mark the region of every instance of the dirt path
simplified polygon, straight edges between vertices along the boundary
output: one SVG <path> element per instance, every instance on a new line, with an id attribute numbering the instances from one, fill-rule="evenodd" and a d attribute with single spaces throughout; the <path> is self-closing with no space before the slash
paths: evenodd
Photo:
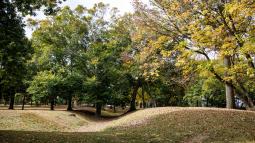
<path id="1" fill-rule="evenodd" d="M 109 125 L 111 125 L 113 121 L 98 121 L 96 122 L 91 122 L 88 124 L 80 127 L 77 131 L 78 132 L 98 132 L 102 131 L 107 128 L 111 126 Z"/>

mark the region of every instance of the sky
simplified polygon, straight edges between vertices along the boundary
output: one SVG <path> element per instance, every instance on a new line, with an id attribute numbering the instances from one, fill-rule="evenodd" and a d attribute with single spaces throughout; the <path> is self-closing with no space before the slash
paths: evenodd
<path id="1" fill-rule="evenodd" d="M 110 4 L 111 7 L 117 7 L 122 13 L 127 12 L 131 12 L 133 11 L 132 4 L 132 0 L 68 0 L 61 5 L 66 6 L 70 6 L 71 8 L 75 8 L 78 4 L 83 5 L 86 7 L 90 8 L 91 7 L 96 3 L 97 3 L 101 2 Z"/>
<path id="2" fill-rule="evenodd" d="M 67 0 L 61 4 L 61 7 L 66 6 L 68 6 L 72 8 L 73 9 L 78 5 L 82 5 L 88 8 L 91 8 L 96 3 L 102 2 L 110 5 L 110 7 L 114 7 L 118 8 L 121 14 L 124 14 L 126 12 L 133 12 L 132 1 L 134 0 Z M 27 27 L 25 27 L 26 35 L 30 39 L 33 31 L 31 28 Z M 38 12 L 36 17 L 33 17 L 37 19 L 41 19 L 45 18 L 45 17 L 42 12 Z M 142 2 L 147 3 L 148 3 L 148 0 L 141 0 Z"/>

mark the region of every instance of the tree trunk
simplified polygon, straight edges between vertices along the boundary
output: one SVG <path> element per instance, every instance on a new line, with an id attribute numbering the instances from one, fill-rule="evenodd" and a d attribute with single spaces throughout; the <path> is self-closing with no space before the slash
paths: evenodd
<path id="1" fill-rule="evenodd" d="M 234 109 L 235 107 L 235 103 L 234 90 L 233 85 L 228 83 L 225 83 L 226 100 L 226 108 L 230 109 Z M 231 66 L 231 61 L 229 56 L 225 56 L 224 59 L 224 63 L 225 67 L 230 68 Z M 226 71 L 225 76 L 227 76 L 227 72 Z M 232 81 L 229 82 L 232 83 Z"/>
<path id="2" fill-rule="evenodd" d="M 14 96 L 15 93 L 11 91 L 9 91 L 10 96 L 10 100 L 9 109 L 14 109 L 14 105 L 15 95 Z"/>
<path id="3" fill-rule="evenodd" d="M 101 113 L 102 105 L 101 103 L 96 103 L 96 111 L 95 115 L 98 119 L 99 118 L 101 117 Z"/>
<path id="4" fill-rule="evenodd" d="M 64 98 L 64 105 L 68 105 L 68 100 L 67 99 L 65 100 Z"/>
<path id="5" fill-rule="evenodd" d="M 3 97 L 1 87 L 0 85 L 0 104 L 3 103 Z"/>
<path id="6" fill-rule="evenodd" d="M 23 96 L 22 106 L 22 110 L 24 110 L 25 101 L 26 97 L 25 93 Z"/>
<path id="7" fill-rule="evenodd" d="M 235 102 L 234 91 L 233 86 L 228 84 L 228 83 L 225 84 L 226 96 L 226 108 L 230 109 L 234 109 L 235 107 Z"/>
<path id="8" fill-rule="evenodd" d="M 50 102 L 51 103 L 50 107 L 51 105 L 50 110 L 54 110 L 54 98 L 53 96 Z"/>
<path id="9" fill-rule="evenodd" d="M 215 76 L 217 80 L 218 78 L 218 80 L 226 85 L 227 84 L 231 86 L 234 90 L 236 94 L 236 95 L 245 105 L 247 110 L 251 110 L 255 111 L 254 103 L 250 100 L 248 99 L 251 99 L 249 93 L 243 88 L 245 87 L 242 87 L 242 84 L 238 85 L 242 88 L 238 89 L 236 86 L 234 86 L 232 82 L 227 82 L 223 80 L 220 76 L 220 75 L 217 74 L 213 68 L 210 70 Z M 226 62 L 228 61 L 230 60 L 226 60 Z M 234 98 L 231 99 L 234 100 Z"/>
<path id="10" fill-rule="evenodd" d="M 248 92 L 247 94 L 245 91 L 244 95 L 246 95 L 245 98 L 238 97 L 240 98 L 240 99 L 245 105 L 246 110 L 250 110 L 255 111 L 255 107 L 253 102 Z"/>
<path id="11" fill-rule="evenodd" d="M 244 87 L 243 85 L 240 85 L 241 88 L 244 93 L 244 96 L 245 94 L 246 98 L 241 98 L 239 99 L 244 100 L 246 101 L 242 101 L 246 104 L 246 109 L 249 110 L 255 110 L 254 104 L 252 98 L 252 97 L 249 93 Z"/>
<path id="12" fill-rule="evenodd" d="M 130 107 L 129 111 L 135 111 L 136 109 L 136 98 L 139 86 L 137 85 L 135 86 L 134 87 L 133 92 L 131 98 Z"/>
<path id="13" fill-rule="evenodd" d="M 206 107 L 209 107 L 209 98 L 206 98 Z"/>
<path id="14" fill-rule="evenodd" d="M 113 106 L 114 113 L 116 113 L 116 107 L 115 102 Z"/>
<path id="15" fill-rule="evenodd" d="M 255 111 L 254 103 L 253 103 L 252 99 L 248 97 L 247 104 L 246 102 L 247 106 L 246 104 L 246 109 L 249 110 Z"/>
<path id="16" fill-rule="evenodd" d="M 70 111 L 74 110 L 72 108 L 72 98 L 71 94 L 68 98 L 68 106 L 67 110 Z"/>
<path id="17" fill-rule="evenodd" d="M 144 109 L 146 107 L 144 94 L 144 88 L 142 86 L 142 103 Z"/>

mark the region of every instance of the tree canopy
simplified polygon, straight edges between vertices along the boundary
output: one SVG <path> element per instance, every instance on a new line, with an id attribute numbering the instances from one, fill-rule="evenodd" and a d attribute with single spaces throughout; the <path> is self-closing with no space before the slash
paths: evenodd
<path id="1" fill-rule="evenodd" d="M 58 0 L 49 1 L 45 0 L 36 1 L 30 0 L 14 1 L 5 1 L 1 3 L 1 44 L 4 48 L 0 48 L 0 78 L 1 98 L 3 95 L 5 101 L 11 100 L 10 108 L 13 108 L 15 94 L 22 92 L 30 96 L 31 103 L 42 104 L 50 104 L 53 111 L 56 104 L 67 104 L 67 110 L 73 110 L 76 104 L 96 107 L 96 116 L 101 116 L 101 109 L 108 105 L 115 107 L 118 106 L 124 108 L 128 107 L 131 112 L 140 106 L 140 108 L 160 106 L 209 106 L 235 108 L 242 108 L 237 103 L 242 103 L 247 110 L 254 110 L 255 53 L 254 22 L 255 2 L 247 0 L 235 0 L 231 1 L 225 0 L 194 0 L 190 1 L 184 0 L 151 0 L 149 6 L 138 0 L 133 0 L 134 13 L 119 14 L 117 8 L 110 8 L 109 4 L 97 3 L 90 9 L 79 4 L 74 10 L 67 6 L 60 9 L 58 4 L 64 1 Z M 30 24 L 35 30 L 30 41 L 25 37 L 21 15 L 35 14 L 35 10 L 41 7 L 48 16 L 42 20 L 29 19 Z"/>

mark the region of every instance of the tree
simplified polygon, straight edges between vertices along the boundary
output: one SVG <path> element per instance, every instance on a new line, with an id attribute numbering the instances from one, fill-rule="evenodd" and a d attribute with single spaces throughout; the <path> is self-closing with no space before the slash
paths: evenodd
<path id="1" fill-rule="evenodd" d="M 104 45 L 98 44 L 94 45 L 91 49 L 87 51 L 88 57 L 89 55 L 87 66 L 90 72 L 86 81 L 85 80 L 85 84 L 87 95 L 87 101 L 94 103 L 96 106 L 96 116 L 99 117 L 101 116 L 101 109 L 103 105 L 107 103 L 110 99 L 116 98 L 115 94 L 120 94 L 120 95 L 124 92 L 125 92 L 124 88 L 121 88 L 120 84 L 124 82 L 125 82 L 125 77 L 121 72 L 122 64 L 120 60 L 121 53 L 119 52 L 114 51 L 112 47 L 107 43 Z"/>
<path id="2" fill-rule="evenodd" d="M 35 22 L 35 27 L 38 23 L 38 28 L 33 34 L 32 40 L 35 51 L 33 61 L 37 64 L 40 71 L 45 71 L 45 70 L 53 72 L 53 74 L 61 75 L 62 79 L 66 83 L 64 83 L 66 94 L 65 94 L 68 101 L 68 106 L 67 110 L 72 110 L 72 100 L 73 94 L 77 92 L 77 84 L 82 85 L 81 81 L 78 80 L 76 75 L 81 75 L 80 67 L 80 63 L 87 48 L 84 42 L 84 38 L 87 33 L 87 23 L 82 11 L 80 11 L 85 9 L 80 6 L 76 10 L 72 11 L 69 7 L 65 7 L 54 16 L 46 19 L 39 22 Z"/>
<path id="3" fill-rule="evenodd" d="M 57 10 L 56 7 L 57 3 L 59 3 L 62 1 L 52 1 L 42 0 L 38 1 L 30 0 L 24 0 L 20 1 L 16 0 L 5 0 L 0 2 L 0 10 L 1 18 L 0 22 L 1 26 L 0 32 L 1 30 L 1 45 L 4 45 L 0 52 L 0 60 L 1 58 L 0 65 L 1 70 L 0 76 L 0 80 L 2 91 L 1 95 L 9 96 L 10 100 L 10 104 L 9 109 L 13 109 L 15 93 L 21 89 L 23 75 L 25 75 L 25 62 L 30 56 L 32 50 L 28 41 L 25 37 L 23 28 L 24 28 L 21 15 L 19 17 L 19 11 L 24 16 L 28 14 L 35 14 L 33 10 L 39 9 L 43 6 L 45 6 L 45 13 L 50 14 Z"/>
<path id="4" fill-rule="evenodd" d="M 73 97 L 78 96 L 82 96 L 84 91 L 83 83 L 84 81 L 83 76 L 76 72 L 71 72 L 73 73 L 70 73 L 63 78 L 63 84 L 62 91 L 60 91 L 64 94 L 61 96 L 65 95 L 68 101 L 68 105 L 67 109 L 68 111 L 72 111 L 73 110 L 72 107 L 72 101 Z"/>
<path id="5" fill-rule="evenodd" d="M 211 1 L 184 1 L 186 0 L 176 1 L 156 1 L 152 1 L 152 8 L 149 8 L 137 1 L 135 3 L 137 11 L 140 15 L 139 20 L 146 26 L 160 34 L 167 37 L 169 42 L 176 49 L 169 56 L 179 53 L 177 66 L 184 68 L 184 77 L 195 70 L 201 72 L 208 71 L 208 76 L 213 76 L 221 82 L 225 84 L 226 88 L 226 96 L 227 108 L 233 108 L 234 93 L 238 97 L 245 103 L 247 109 L 254 109 L 251 92 L 254 88 L 247 84 L 252 82 L 254 70 L 254 63 L 252 60 L 252 56 L 254 52 L 253 44 L 254 44 L 253 24 L 254 20 L 252 14 L 254 10 L 253 6 L 255 3 L 250 1 Z"/>
<path id="6" fill-rule="evenodd" d="M 117 22 L 118 28 L 123 30 L 121 31 L 122 35 L 118 37 L 123 37 L 118 40 L 120 41 L 124 40 L 125 44 L 125 48 L 126 47 L 122 57 L 124 62 L 124 68 L 128 78 L 131 86 L 132 86 L 132 90 L 130 102 L 130 110 L 128 111 L 132 111 L 136 110 L 136 99 L 139 88 L 144 88 L 145 85 L 146 87 L 146 82 L 152 81 L 156 79 L 158 76 L 158 71 L 159 65 L 160 65 L 158 61 L 157 54 L 155 54 L 156 50 L 152 48 L 152 44 L 150 39 L 152 39 L 156 37 L 153 32 L 150 32 L 143 29 L 141 27 L 136 21 L 135 16 L 135 14 L 127 14 L 120 18 Z"/>
<path id="7" fill-rule="evenodd" d="M 3 46 L 0 50 L 0 76 L 1 92 L 10 98 L 10 104 L 9 109 L 14 109 L 14 103 L 15 93 L 18 92 L 23 84 L 24 75 L 26 74 L 26 68 L 25 64 L 27 59 L 31 57 L 32 50 L 29 42 L 25 36 L 21 17 L 16 15 L 15 7 L 8 1 L 2 1 L 0 4 L 1 5 L 0 10 L 1 17 L 0 24 L 1 24 L 0 31 L 0 38 L 1 36 L 0 44 Z"/>
<path id="8" fill-rule="evenodd" d="M 115 94 L 119 94 L 122 95 L 122 93 L 126 91 L 120 84 L 122 83 L 126 83 L 125 80 L 126 82 L 125 74 L 122 73 L 122 68 L 123 70 L 121 58 L 122 48 L 124 47 L 118 47 L 118 44 L 114 43 L 116 39 L 112 39 L 109 37 L 110 38 L 105 40 L 108 42 L 103 42 L 101 41 L 97 42 L 93 42 L 87 52 L 87 56 L 88 60 L 86 64 L 86 67 L 88 71 L 88 77 L 85 84 L 88 98 L 86 99 L 90 102 L 94 103 L 96 106 L 96 116 L 99 117 L 101 116 L 101 107 L 112 99 L 116 98 Z M 108 33 L 110 37 L 112 35 Z M 127 87 L 124 88 L 128 89 Z"/>
<path id="9" fill-rule="evenodd" d="M 84 70 L 87 77 L 85 84 L 87 96 L 86 100 L 91 103 L 95 104 L 96 108 L 96 116 L 99 117 L 101 116 L 101 110 L 103 105 L 110 103 L 117 104 L 116 99 L 124 99 L 129 89 L 126 84 L 125 88 L 122 84 L 127 83 L 127 79 L 124 72 L 123 67 L 122 54 L 126 47 L 128 41 L 121 32 L 117 23 L 114 23 L 118 18 L 116 9 L 110 9 L 112 15 L 110 15 L 110 20 L 107 19 L 106 14 L 109 10 L 109 6 L 102 3 L 97 3 L 89 12 L 90 21 L 88 23 L 89 27 L 89 31 L 87 37 L 87 43 L 88 47 L 86 53 L 86 57 L 87 61 L 83 63 Z"/>
<path id="10" fill-rule="evenodd" d="M 57 5 L 62 3 L 62 2 L 66 0 L 63 0 L 31 0 L 12 0 L 11 3 L 15 8 L 24 15 L 36 15 L 35 10 L 41 9 L 42 7 L 45 13 L 46 14 L 52 14 L 56 12 L 60 9 Z M 9 0 L 6 1 L 9 2 Z"/>
<path id="11" fill-rule="evenodd" d="M 213 77 L 208 78 L 199 76 L 199 77 L 194 78 L 192 82 L 188 85 L 188 87 L 186 91 L 187 92 L 185 96 L 184 95 L 184 100 L 188 102 L 189 105 L 194 106 L 204 106 L 209 107 L 207 106 L 220 107 L 224 107 L 226 102 L 224 96 L 224 85 L 219 81 Z"/>
<path id="12" fill-rule="evenodd" d="M 41 98 L 45 98 L 45 97 L 50 100 L 50 109 L 53 110 L 54 110 L 55 99 L 57 95 L 61 95 L 62 87 L 62 81 L 63 83 L 61 76 L 55 74 L 54 75 L 52 71 L 41 71 L 43 72 L 39 72 L 34 78 L 30 84 L 29 88 L 26 90 L 30 93 L 28 94 L 32 94 L 36 99 L 37 100 Z"/>

